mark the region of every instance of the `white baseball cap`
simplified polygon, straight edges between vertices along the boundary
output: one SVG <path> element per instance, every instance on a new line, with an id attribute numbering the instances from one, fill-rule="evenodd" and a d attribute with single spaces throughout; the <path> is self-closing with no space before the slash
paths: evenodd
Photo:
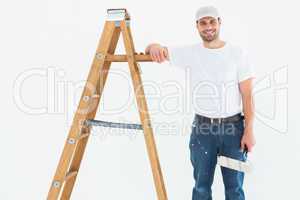
<path id="1" fill-rule="evenodd" d="M 198 9 L 196 13 L 195 18 L 196 21 L 204 17 L 212 17 L 218 19 L 216 18 L 220 17 L 218 10 L 213 6 L 203 6 Z"/>

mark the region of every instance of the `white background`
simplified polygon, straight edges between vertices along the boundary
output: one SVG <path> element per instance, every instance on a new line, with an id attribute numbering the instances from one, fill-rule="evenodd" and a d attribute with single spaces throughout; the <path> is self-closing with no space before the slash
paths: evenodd
<path id="1" fill-rule="evenodd" d="M 61 153 L 73 115 L 105 21 L 106 9 L 124 7 L 128 9 L 132 17 L 131 24 L 135 45 L 138 52 L 143 51 L 149 42 L 158 42 L 165 45 L 187 44 L 200 41 L 193 19 L 197 8 L 209 2 L 203 1 L 175 1 L 169 0 L 135 1 L 131 0 L 119 1 L 110 1 L 56 0 L 40 1 L 34 0 L 22 1 L 11 0 L 2 3 L 0 12 L 1 28 L 0 46 L 1 54 L 1 120 L 2 124 L 0 146 L 1 157 L 0 174 L 0 200 L 18 200 L 22 199 L 35 200 L 45 199 Z M 255 167 L 254 172 L 246 176 L 245 187 L 247 198 L 251 200 L 281 199 L 299 199 L 300 162 L 299 151 L 300 140 L 297 115 L 299 111 L 297 87 L 298 83 L 299 63 L 298 59 L 299 33 L 298 21 L 300 17 L 292 1 L 235 1 L 228 1 L 208 1 L 218 7 L 223 17 L 222 39 L 240 45 L 248 51 L 257 74 L 255 99 L 256 103 L 255 133 L 257 138 L 257 145 L 251 157 Z M 152 177 L 142 133 L 107 134 L 109 130 L 101 129 L 90 137 L 88 146 L 72 197 L 77 200 L 112 199 L 156 199 Z M 193 114 L 182 97 L 178 103 L 173 99 L 166 99 L 167 95 L 173 94 L 181 96 L 185 95 L 167 84 L 173 81 L 185 87 L 186 82 L 184 72 L 167 64 L 141 63 L 143 81 L 150 86 L 145 88 L 154 129 L 156 141 L 168 195 L 170 200 L 190 200 L 193 182 L 188 146 L 190 121 Z M 116 121 L 139 122 L 134 99 L 126 65 L 114 64 L 111 69 L 115 72 L 109 77 L 101 106 L 105 106 L 102 114 L 98 113 L 97 118 Z M 224 199 L 222 180 L 219 169 L 217 169 L 213 189 L 215 199 Z M 169 132 L 162 124 L 166 126 L 175 126 Z M 121 44 L 118 49 L 119 54 L 124 51 Z M 112 109 L 119 111 L 113 114 Z M 117 73 L 121 71 L 125 77 Z M 125 99 L 130 99 L 129 105 Z"/>

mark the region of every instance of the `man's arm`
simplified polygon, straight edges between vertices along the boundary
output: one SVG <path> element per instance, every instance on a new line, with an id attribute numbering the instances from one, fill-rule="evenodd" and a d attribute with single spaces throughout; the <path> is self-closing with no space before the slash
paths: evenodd
<path id="1" fill-rule="evenodd" d="M 252 151 L 253 147 L 255 144 L 255 138 L 253 132 L 254 111 L 254 103 L 252 95 L 252 78 L 249 78 L 239 83 L 239 87 L 240 91 L 242 97 L 243 111 L 245 118 L 245 128 L 243 137 L 241 141 L 241 147 L 244 151 L 245 147 L 250 153 Z"/>
<path id="2" fill-rule="evenodd" d="M 150 55 L 153 61 L 160 63 L 165 62 L 163 61 L 169 60 L 169 56 L 167 47 L 165 47 L 157 43 L 151 43 L 153 44 L 149 44 L 145 50 L 145 53 Z"/>

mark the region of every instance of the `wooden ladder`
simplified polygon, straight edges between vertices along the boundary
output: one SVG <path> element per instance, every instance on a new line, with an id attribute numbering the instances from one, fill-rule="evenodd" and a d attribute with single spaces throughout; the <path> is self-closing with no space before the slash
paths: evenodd
<path id="1" fill-rule="evenodd" d="M 90 136 L 91 126 L 96 125 L 100 125 L 118 128 L 134 128 L 143 130 L 147 151 L 151 166 L 154 181 L 158 200 L 167 200 L 167 194 L 165 188 L 157 151 L 152 129 L 143 87 L 139 69 L 137 62 L 152 62 L 151 57 L 142 53 L 138 54 L 135 51 L 131 31 L 129 25 L 130 17 L 126 9 L 107 9 L 107 18 L 105 23 L 103 32 L 100 39 L 84 89 L 68 135 L 47 197 L 48 200 L 58 200 L 56 199 L 69 200 L 71 195 L 85 150 L 89 136 Z M 98 121 L 94 119 L 100 100 L 110 67 L 111 62 L 128 62 L 133 84 L 141 122 L 141 124 L 127 124 Z M 115 55 L 114 53 L 121 32 L 122 34 L 126 55 Z"/>

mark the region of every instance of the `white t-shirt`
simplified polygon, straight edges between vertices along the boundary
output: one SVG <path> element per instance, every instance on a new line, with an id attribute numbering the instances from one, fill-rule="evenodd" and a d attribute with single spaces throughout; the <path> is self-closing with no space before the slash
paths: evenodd
<path id="1" fill-rule="evenodd" d="M 169 56 L 171 65 L 180 67 L 186 70 L 190 78 L 190 88 L 192 104 L 195 113 L 213 118 L 226 117 L 234 115 L 242 111 L 241 96 L 238 83 L 254 76 L 253 70 L 245 53 L 241 48 L 228 43 L 226 43 L 224 47 L 216 49 L 205 48 L 202 43 L 196 43 L 196 44 L 180 46 L 172 46 L 168 47 Z"/>

